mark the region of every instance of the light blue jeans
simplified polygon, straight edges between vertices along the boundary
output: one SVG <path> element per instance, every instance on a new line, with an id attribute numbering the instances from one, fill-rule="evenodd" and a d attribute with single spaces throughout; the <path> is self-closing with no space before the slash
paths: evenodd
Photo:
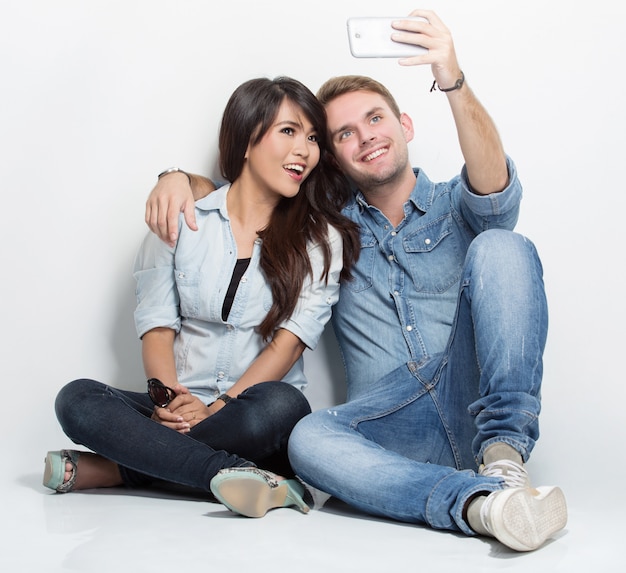
<path id="1" fill-rule="evenodd" d="M 485 232 L 474 240 L 467 253 L 452 332 L 445 352 L 418 366 L 414 361 L 404 364 L 380 380 L 368 393 L 346 404 L 317 412 L 305 417 L 296 426 L 289 440 L 289 457 L 295 471 L 304 482 L 370 514 L 472 534 L 463 516 L 465 504 L 479 492 L 490 492 L 504 487 L 501 479 L 481 477 L 475 473 L 485 448 L 496 441 L 511 444 L 526 461 L 539 435 L 538 422 L 543 353 L 547 331 L 547 309 L 540 262 L 533 244 L 521 235 L 499 230 Z"/>

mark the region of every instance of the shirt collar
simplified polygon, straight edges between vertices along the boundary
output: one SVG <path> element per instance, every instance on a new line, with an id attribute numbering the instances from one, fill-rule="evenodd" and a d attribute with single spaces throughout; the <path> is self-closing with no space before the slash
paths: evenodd
<path id="1" fill-rule="evenodd" d="M 435 185 L 426 175 L 423 171 L 418 168 L 413 169 L 416 176 L 416 183 L 409 197 L 409 202 L 422 212 L 426 212 L 433 203 L 435 192 Z M 361 191 L 356 189 L 355 194 L 355 198 L 358 204 L 363 208 L 368 208 L 369 204 Z"/>
<path id="2" fill-rule="evenodd" d="M 230 184 L 226 184 L 199 200 L 195 202 L 195 207 L 203 211 L 219 211 L 224 217 L 228 219 L 228 216 L 226 204 L 226 199 Z"/>

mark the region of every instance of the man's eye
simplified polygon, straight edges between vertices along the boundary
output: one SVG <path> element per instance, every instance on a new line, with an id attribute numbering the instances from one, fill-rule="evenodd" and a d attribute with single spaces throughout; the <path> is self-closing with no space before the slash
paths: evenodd
<path id="1" fill-rule="evenodd" d="M 377 123 L 382 119 L 381 116 L 373 116 L 371 120 L 371 123 Z"/>
<path id="2" fill-rule="evenodd" d="M 342 139 L 346 139 L 354 132 L 347 131 L 340 133 L 339 139 L 344 140 Z"/>

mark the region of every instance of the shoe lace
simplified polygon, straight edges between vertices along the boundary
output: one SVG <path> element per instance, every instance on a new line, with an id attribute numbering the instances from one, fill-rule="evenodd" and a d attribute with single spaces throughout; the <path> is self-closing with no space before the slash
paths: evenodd
<path id="1" fill-rule="evenodd" d="M 527 487 L 529 484 L 529 477 L 527 471 L 522 465 L 510 460 L 498 460 L 482 467 L 479 473 L 483 476 L 488 477 L 497 477 L 503 479 L 508 487 Z"/>

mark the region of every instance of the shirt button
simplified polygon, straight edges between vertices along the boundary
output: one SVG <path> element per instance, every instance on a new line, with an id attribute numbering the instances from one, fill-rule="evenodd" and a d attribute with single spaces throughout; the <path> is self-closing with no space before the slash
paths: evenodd
<path id="1" fill-rule="evenodd" d="M 397 232 L 393 231 L 392 230 L 391 235 L 395 237 L 397 234 Z"/>
<path id="2" fill-rule="evenodd" d="M 183 279 L 185 276 L 184 272 L 179 272 L 178 274 L 178 278 L 181 279 Z"/>
<path id="3" fill-rule="evenodd" d="M 230 324 L 227 324 L 226 327 L 228 331 L 232 331 L 234 327 Z"/>
<path id="4" fill-rule="evenodd" d="M 326 302 L 329 305 L 333 304 L 332 303 L 332 299 L 331 297 L 327 297 Z"/>
<path id="5" fill-rule="evenodd" d="M 218 379 L 222 380 L 223 378 L 224 380 L 225 375 L 226 374 L 222 371 L 219 371 L 217 375 Z"/>
<path id="6" fill-rule="evenodd" d="M 412 331 L 412 326 L 410 325 L 409 324 L 406 328 L 406 329 L 408 332 Z"/>
<path id="7" fill-rule="evenodd" d="M 394 256 L 393 255 L 389 255 L 388 258 L 389 261 L 393 261 L 394 260 Z"/>
<path id="8" fill-rule="evenodd" d="M 426 245 L 430 245 L 431 244 L 431 240 L 428 238 L 426 239 L 424 240 L 426 241 L 424 241 Z"/>
<path id="9" fill-rule="evenodd" d="M 396 290 L 393 292 L 394 296 L 398 296 L 399 295 L 399 291 Z"/>
<path id="10" fill-rule="evenodd" d="M 247 281 L 247 277 L 245 276 L 241 278 L 241 283 L 246 283 Z"/>

